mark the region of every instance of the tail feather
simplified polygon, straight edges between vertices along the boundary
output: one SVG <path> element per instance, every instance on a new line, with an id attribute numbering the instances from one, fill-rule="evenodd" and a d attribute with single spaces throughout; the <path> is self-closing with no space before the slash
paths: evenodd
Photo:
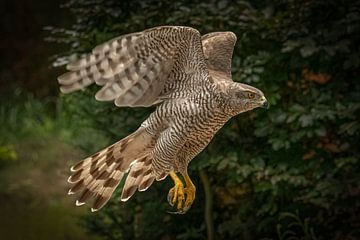
<path id="1" fill-rule="evenodd" d="M 116 170 L 109 178 L 104 184 L 102 188 L 99 190 L 97 195 L 94 201 L 93 205 L 91 209 L 93 212 L 96 211 L 104 206 L 108 201 L 119 184 L 124 175 L 124 173 L 120 171 Z"/>
<path id="2" fill-rule="evenodd" d="M 138 191 L 145 191 L 150 187 L 153 182 L 155 178 L 155 176 L 152 172 L 151 165 L 151 160 L 150 158 L 146 158 L 144 162 L 144 170 L 142 173 L 139 177 L 138 186 Z"/>
<path id="3" fill-rule="evenodd" d="M 155 176 L 151 175 L 146 175 L 148 176 L 144 176 L 141 181 L 138 187 L 138 191 L 145 191 L 151 186 L 155 179 Z"/>
<path id="4" fill-rule="evenodd" d="M 131 169 L 126 179 L 126 181 L 122 191 L 121 199 L 122 201 L 126 201 L 132 196 L 142 183 L 145 176 L 150 178 L 154 176 L 153 175 L 151 169 L 151 164 L 148 164 L 148 162 L 151 162 L 151 158 L 148 156 L 143 157 L 145 158 L 140 159 L 132 165 Z"/>
<path id="5" fill-rule="evenodd" d="M 129 171 L 123 191 L 122 200 L 124 201 L 130 198 L 136 190 L 143 191 L 147 189 L 152 183 L 154 179 L 151 169 L 151 150 L 155 142 L 152 136 L 143 129 L 141 128 L 132 134 L 116 143 L 83 160 L 71 167 L 72 174 L 67 181 L 73 185 L 68 193 L 71 194 L 80 193 L 77 199 L 76 205 L 81 205 L 92 202 L 92 211 L 96 211 L 105 205 L 123 178 L 126 172 Z"/>

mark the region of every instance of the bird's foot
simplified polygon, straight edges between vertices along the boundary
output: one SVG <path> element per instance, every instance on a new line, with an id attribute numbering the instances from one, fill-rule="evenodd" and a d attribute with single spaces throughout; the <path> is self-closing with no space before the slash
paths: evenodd
<path id="1" fill-rule="evenodd" d="M 190 208 L 195 199 L 196 188 L 195 187 L 190 180 L 190 184 L 185 177 L 185 180 L 187 183 L 186 187 L 184 188 L 182 181 L 177 177 L 175 173 L 171 174 L 170 174 L 174 181 L 175 185 L 173 188 L 171 188 L 168 194 L 168 201 L 171 206 L 176 206 L 177 210 L 177 212 L 170 212 L 172 213 L 179 214 L 183 214 L 187 212 Z"/>
<path id="2" fill-rule="evenodd" d="M 182 207 L 184 200 L 185 193 L 183 184 L 180 182 L 176 182 L 174 187 L 170 189 L 167 197 L 168 201 L 171 206 L 177 205 L 177 210 L 182 209 Z"/>
<path id="3" fill-rule="evenodd" d="M 195 199 L 196 189 L 192 184 L 191 186 L 187 186 L 185 189 L 186 199 L 184 206 L 184 209 L 189 210 L 193 203 Z"/>

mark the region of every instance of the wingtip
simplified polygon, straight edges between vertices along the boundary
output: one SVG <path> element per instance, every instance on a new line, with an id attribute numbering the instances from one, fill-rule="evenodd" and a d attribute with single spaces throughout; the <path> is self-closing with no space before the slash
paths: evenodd
<path id="1" fill-rule="evenodd" d="M 75 81 L 71 80 L 73 79 L 73 74 L 75 73 L 71 72 L 66 72 L 61 75 L 57 77 L 58 82 L 61 84 L 71 84 Z"/>
<path id="2" fill-rule="evenodd" d="M 65 86 L 60 86 L 60 91 L 61 93 L 66 94 L 72 92 L 72 91 L 69 87 Z"/>
<path id="3" fill-rule="evenodd" d="M 116 99 L 116 96 L 113 94 L 111 92 L 108 88 L 104 87 L 102 89 L 98 91 L 95 95 L 95 99 L 98 101 L 102 102 L 105 101 L 110 101 Z"/>
<path id="4" fill-rule="evenodd" d="M 99 92 L 97 92 L 94 97 L 96 97 L 94 98 L 98 101 L 102 101 L 100 95 L 99 97 Z"/>
<path id="5" fill-rule="evenodd" d="M 57 77 L 57 79 L 58 83 L 63 84 L 64 82 L 64 77 L 65 79 L 64 75 L 68 73 L 65 73 Z"/>
<path id="6" fill-rule="evenodd" d="M 93 208 L 91 208 L 91 212 L 96 212 L 100 209 Z"/>
<path id="7" fill-rule="evenodd" d="M 67 64 L 65 68 L 66 68 L 66 70 L 70 71 L 74 71 L 79 70 L 80 67 L 79 66 L 74 64 L 75 63 L 70 62 L 72 63 Z"/>

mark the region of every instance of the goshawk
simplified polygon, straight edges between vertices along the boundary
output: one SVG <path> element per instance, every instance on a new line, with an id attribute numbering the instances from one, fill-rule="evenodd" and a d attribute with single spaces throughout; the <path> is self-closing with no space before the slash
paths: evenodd
<path id="1" fill-rule="evenodd" d="M 176 185 L 168 192 L 168 200 L 171 205 L 175 205 L 179 213 L 184 213 L 189 209 L 195 198 L 195 187 L 187 172 L 188 163 L 205 148 L 219 129 L 232 117 L 240 113 L 259 107 L 268 107 L 268 103 L 261 91 L 248 85 L 231 81 L 231 61 L 236 35 L 231 32 L 214 32 L 201 36 L 199 31 L 189 27 L 175 26 L 162 26 L 135 33 L 120 36 L 110 40 L 94 48 L 91 53 L 67 65 L 69 71 L 58 78 L 63 94 L 82 89 L 93 83 L 102 86 L 95 96 L 98 101 L 114 101 L 116 106 L 145 107 L 156 105 L 156 109 L 141 125 L 135 132 L 106 148 L 79 162 L 71 168 L 72 174 L 67 181 L 73 185 L 68 194 L 80 193 L 75 204 L 79 205 L 90 203 L 94 212 L 105 205 L 122 179 L 125 179 L 121 200 L 126 201 L 137 191 L 146 191 L 155 180 L 162 180 L 170 175 Z M 178 173 L 182 175 L 183 180 L 179 179 Z"/>

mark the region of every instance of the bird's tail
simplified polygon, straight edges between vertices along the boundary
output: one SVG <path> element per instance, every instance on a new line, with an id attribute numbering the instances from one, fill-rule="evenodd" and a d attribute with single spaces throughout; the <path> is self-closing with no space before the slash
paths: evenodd
<path id="1" fill-rule="evenodd" d="M 105 205 L 117 187 L 127 171 L 129 171 L 122 193 L 121 200 L 126 201 L 134 194 L 136 190 L 145 191 L 153 182 L 155 177 L 151 169 L 152 158 L 151 151 L 156 140 L 142 128 L 140 128 L 130 135 L 116 143 L 81 161 L 70 168 L 73 173 L 67 181 L 73 185 L 69 191 L 70 194 L 80 193 L 75 204 L 79 206 L 89 202 L 92 206 L 92 211 L 96 211 Z"/>

